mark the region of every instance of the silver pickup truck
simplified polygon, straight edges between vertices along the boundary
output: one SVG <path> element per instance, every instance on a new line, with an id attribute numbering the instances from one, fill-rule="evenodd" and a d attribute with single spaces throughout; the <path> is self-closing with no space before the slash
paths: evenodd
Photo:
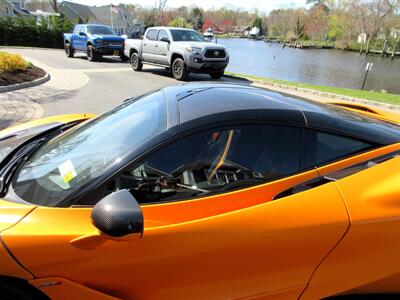
<path id="1" fill-rule="evenodd" d="M 126 39 L 125 42 L 124 52 L 125 56 L 129 57 L 133 70 L 137 71 L 141 71 L 144 63 L 166 67 L 171 70 L 173 76 L 178 80 L 187 80 L 189 72 L 209 74 L 213 79 L 218 79 L 222 77 L 229 61 L 229 56 L 227 51 L 224 46 L 217 44 L 205 42 L 202 36 L 194 30 L 182 28 L 158 27 L 152 27 L 147 29 L 142 40 L 136 39 Z"/>

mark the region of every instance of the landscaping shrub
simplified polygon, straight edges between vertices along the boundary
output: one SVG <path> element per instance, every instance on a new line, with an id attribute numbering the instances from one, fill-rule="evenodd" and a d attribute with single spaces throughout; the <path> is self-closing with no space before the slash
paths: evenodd
<path id="1" fill-rule="evenodd" d="M 0 17 L 0 45 L 23 46 L 27 46 L 51 48 L 63 48 L 63 32 L 72 32 L 73 24 L 71 20 L 61 17 L 52 17 L 48 20 L 42 19 L 38 24 L 35 19 L 31 17 Z"/>
<path id="2" fill-rule="evenodd" d="M 23 59 L 21 55 L 7 53 L 5 52 L 0 52 L 0 72 L 9 72 L 20 71 L 28 69 L 31 65 L 30 63 Z"/>

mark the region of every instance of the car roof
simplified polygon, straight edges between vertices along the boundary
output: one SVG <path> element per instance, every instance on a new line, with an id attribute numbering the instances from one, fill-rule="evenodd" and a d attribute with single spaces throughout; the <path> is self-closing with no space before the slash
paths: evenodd
<path id="1" fill-rule="evenodd" d="M 361 115 L 335 106 L 304 99 L 290 97 L 263 89 L 247 85 L 224 83 L 190 83 L 162 89 L 168 104 L 168 117 L 169 121 L 168 128 L 178 125 L 190 128 L 215 123 L 241 121 L 260 121 L 270 123 L 277 123 L 292 126 L 308 127 L 340 134 L 384 145 L 400 141 L 400 126 Z"/>
<path id="2" fill-rule="evenodd" d="M 181 30 L 192 31 L 196 31 L 193 29 L 188 28 L 174 27 L 168 27 L 162 26 L 159 26 L 155 27 L 151 27 L 147 29 L 158 29 L 156 30 L 163 29 L 169 29 L 167 30 L 176 29 Z"/>
<path id="3" fill-rule="evenodd" d="M 110 25 L 96 24 L 77 24 L 80 25 L 87 26 L 91 26 L 106 27 L 112 27 Z"/>

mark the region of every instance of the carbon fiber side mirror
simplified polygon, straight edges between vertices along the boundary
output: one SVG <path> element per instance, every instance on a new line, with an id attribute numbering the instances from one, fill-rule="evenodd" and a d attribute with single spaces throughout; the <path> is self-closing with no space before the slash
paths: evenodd
<path id="1" fill-rule="evenodd" d="M 143 214 L 139 204 L 138 203 L 128 190 L 120 190 L 105 197 L 95 205 L 92 211 L 92 222 L 101 232 L 112 237 L 121 237 L 126 235 L 138 233 L 143 234 L 144 224 Z"/>

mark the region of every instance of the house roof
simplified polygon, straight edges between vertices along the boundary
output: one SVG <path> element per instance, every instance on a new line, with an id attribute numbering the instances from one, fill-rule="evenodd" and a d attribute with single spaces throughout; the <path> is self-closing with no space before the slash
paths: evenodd
<path id="1" fill-rule="evenodd" d="M 249 30 L 252 28 L 249 26 L 243 26 L 237 25 L 239 26 L 232 26 L 232 30 L 235 32 L 243 32 L 247 30 Z"/>
<path id="2" fill-rule="evenodd" d="M 22 16 L 29 16 L 30 14 L 30 12 L 28 10 L 19 8 L 15 6 L 13 6 L 13 10 L 15 15 Z"/>
<path id="3" fill-rule="evenodd" d="M 59 7 L 60 11 L 69 18 L 74 19 L 76 19 L 80 17 L 87 20 L 92 19 L 96 19 L 96 17 L 88 6 L 80 4 L 67 1 L 62 1 Z"/>
<path id="4" fill-rule="evenodd" d="M 88 21 L 89 22 L 104 25 L 111 25 L 111 14 L 113 18 L 113 23 L 114 27 L 133 27 L 141 22 L 135 19 L 120 6 L 117 5 L 118 13 L 111 13 L 111 5 L 99 6 L 88 6 L 67 1 L 63 1 L 60 5 L 60 10 L 63 14 L 72 19 L 76 19 L 80 17 Z"/>

